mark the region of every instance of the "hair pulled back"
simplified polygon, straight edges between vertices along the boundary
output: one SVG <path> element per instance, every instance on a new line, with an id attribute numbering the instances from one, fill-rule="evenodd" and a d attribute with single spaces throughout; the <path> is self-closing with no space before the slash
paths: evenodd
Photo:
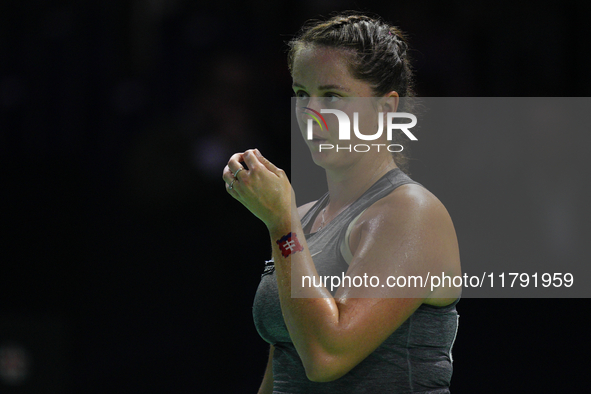
<path id="1" fill-rule="evenodd" d="M 408 43 L 406 37 L 397 27 L 389 25 L 379 19 L 359 14 L 341 14 L 324 21 L 310 21 L 305 24 L 297 36 L 289 42 L 288 65 L 291 72 L 293 63 L 299 49 L 306 45 L 316 45 L 334 48 L 343 49 L 351 54 L 350 71 L 355 78 L 368 82 L 372 87 L 377 98 L 395 90 L 402 97 L 414 97 L 413 84 L 413 74 L 408 54 Z"/>

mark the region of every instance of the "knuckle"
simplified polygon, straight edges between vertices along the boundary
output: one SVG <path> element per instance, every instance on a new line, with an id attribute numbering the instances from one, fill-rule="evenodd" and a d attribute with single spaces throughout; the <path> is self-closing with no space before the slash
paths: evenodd
<path id="1" fill-rule="evenodd" d="M 247 178 L 246 176 L 242 178 L 234 185 L 238 184 L 242 185 L 247 186 L 250 184 L 250 180 L 248 176 Z"/>
<path id="2" fill-rule="evenodd" d="M 228 164 L 233 161 L 237 160 L 240 156 L 242 154 L 238 153 L 234 153 L 230 158 L 228 162 Z"/>

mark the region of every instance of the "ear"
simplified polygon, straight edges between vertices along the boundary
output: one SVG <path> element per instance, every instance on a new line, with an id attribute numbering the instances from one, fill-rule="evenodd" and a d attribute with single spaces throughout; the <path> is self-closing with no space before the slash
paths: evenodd
<path id="1" fill-rule="evenodd" d="M 378 108 L 378 112 L 381 112 L 383 115 L 383 124 L 386 124 L 387 113 L 392 112 L 396 112 L 398 107 L 399 101 L 399 96 L 396 91 L 392 91 L 382 97 L 378 100 L 379 104 Z"/>
<path id="2" fill-rule="evenodd" d="M 397 92 L 396 91 L 392 91 L 387 94 L 383 96 L 382 108 L 384 113 L 389 112 L 396 112 L 399 104 L 399 96 Z"/>

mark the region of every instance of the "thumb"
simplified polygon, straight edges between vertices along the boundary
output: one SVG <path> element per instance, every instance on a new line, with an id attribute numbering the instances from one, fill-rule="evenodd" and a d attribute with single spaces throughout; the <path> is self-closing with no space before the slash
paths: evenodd
<path id="1" fill-rule="evenodd" d="M 267 169 L 275 174 L 278 174 L 281 170 L 272 163 L 262 155 L 258 149 L 254 150 L 256 156 L 258 159 Z"/>

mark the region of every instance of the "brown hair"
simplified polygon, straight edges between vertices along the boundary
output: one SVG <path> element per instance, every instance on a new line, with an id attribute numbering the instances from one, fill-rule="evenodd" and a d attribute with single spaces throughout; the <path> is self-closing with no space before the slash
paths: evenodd
<path id="1" fill-rule="evenodd" d="M 396 91 L 400 97 L 414 97 L 413 82 L 413 73 L 408 54 L 408 43 L 404 34 L 396 26 L 391 26 L 379 19 L 356 13 L 347 13 L 337 15 L 325 21 L 317 21 L 313 20 L 306 23 L 296 37 L 289 42 L 288 63 L 289 71 L 293 72 L 293 64 L 299 49 L 306 45 L 315 45 L 341 49 L 351 54 L 349 71 L 353 77 L 370 84 L 376 97 L 380 97 L 392 91 Z M 404 171 L 408 171 L 408 163 L 407 146 L 402 152 L 394 154 L 395 163 Z M 409 99 L 403 99 L 404 111 L 409 111 Z M 392 141 L 398 143 L 401 141 Z"/>

